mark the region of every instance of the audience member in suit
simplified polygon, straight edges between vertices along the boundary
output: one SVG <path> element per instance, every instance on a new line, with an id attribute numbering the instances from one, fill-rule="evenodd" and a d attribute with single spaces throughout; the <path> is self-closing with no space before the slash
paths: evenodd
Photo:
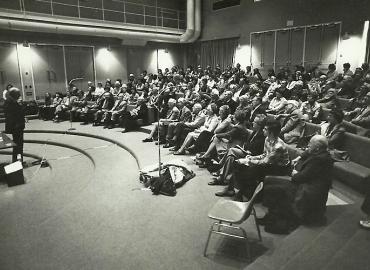
<path id="1" fill-rule="evenodd" d="M 194 151 L 197 147 L 196 148 L 195 144 L 199 139 L 202 140 L 201 144 L 209 144 L 209 141 L 214 133 L 214 131 L 216 128 L 219 122 L 218 116 L 217 115 L 218 109 L 216 104 L 212 103 L 213 104 L 208 105 L 206 109 L 206 117 L 204 125 L 197 129 L 187 134 L 187 135 L 182 145 L 179 150 L 173 153 L 175 155 L 181 155 L 185 154 L 185 151 L 189 151 L 189 149 L 191 149 L 190 151 Z M 202 137 L 201 134 L 208 134 L 208 136 L 203 135 Z"/>
<path id="2" fill-rule="evenodd" d="M 5 133 L 12 134 L 13 142 L 17 145 L 13 149 L 12 160 L 14 163 L 17 159 L 17 155 L 21 155 L 21 159 L 23 160 L 23 143 L 25 123 L 24 112 L 22 106 L 18 103 L 18 99 L 19 99 L 21 95 L 19 89 L 13 87 L 8 90 L 7 97 L 4 104 L 5 124 Z"/>
<path id="3" fill-rule="evenodd" d="M 208 167 L 210 164 L 211 158 L 215 157 L 215 158 L 219 159 L 226 154 L 227 150 L 238 145 L 241 147 L 245 141 L 248 136 L 248 132 L 246 128 L 246 122 L 245 113 L 239 110 L 234 117 L 235 124 L 231 128 L 230 130 L 219 133 L 215 133 L 208 148 L 206 152 L 198 158 L 198 164 L 201 167 Z"/>
<path id="4" fill-rule="evenodd" d="M 315 223 L 323 220 L 325 212 L 329 189 L 331 188 L 333 161 L 328 151 L 328 141 L 323 135 L 314 135 L 308 144 L 308 148 L 301 156 L 294 160 L 295 166 L 291 177 L 281 177 L 267 176 L 264 182 L 264 204 L 268 209 L 268 213 L 260 221 L 261 225 L 266 225 L 265 230 L 274 233 L 287 233 L 301 223 Z"/>
<path id="5" fill-rule="evenodd" d="M 238 104 L 237 103 L 232 97 L 233 97 L 233 95 L 232 91 L 228 91 L 230 90 L 224 92 L 223 105 L 228 105 L 230 109 L 230 113 L 233 115 L 236 109 Z"/>
<path id="6" fill-rule="evenodd" d="M 226 105 L 222 105 L 219 109 L 219 116 L 216 121 L 211 119 L 207 119 L 212 123 L 209 124 L 209 128 L 205 128 L 201 130 L 195 141 L 193 146 L 187 148 L 188 151 L 194 153 L 203 152 L 207 151 L 212 139 L 213 135 L 218 133 L 222 133 L 226 132 L 230 130 L 232 125 L 231 120 L 229 107 Z M 217 125 L 213 129 L 213 124 Z M 215 109 L 213 105 L 214 104 L 209 104 Z M 203 127 L 207 126 L 205 124 Z M 197 130 L 193 131 L 196 132 Z"/>
<path id="7" fill-rule="evenodd" d="M 101 123 L 102 117 L 104 114 L 106 112 L 112 109 L 112 108 L 114 104 L 114 99 L 113 95 L 109 92 L 105 92 L 102 99 L 100 100 L 99 105 L 96 112 L 94 113 L 94 117 L 93 126 L 99 126 Z"/>
<path id="8" fill-rule="evenodd" d="M 125 95 L 122 91 L 119 95 L 118 93 L 118 98 L 115 102 L 111 110 L 104 113 L 103 120 L 104 124 L 104 128 L 112 129 L 114 126 L 118 121 L 124 111 L 126 110 L 127 106 L 127 101 L 123 99 Z"/>
<path id="9" fill-rule="evenodd" d="M 175 151 L 178 151 L 188 133 L 197 129 L 201 127 L 205 122 L 206 116 L 203 112 L 202 110 L 202 106 L 200 103 L 196 103 L 193 107 L 192 113 L 192 117 L 191 121 L 178 124 L 175 129 L 175 134 L 172 139 L 172 141 L 174 145 L 175 146 L 169 150 Z"/>
<path id="10" fill-rule="evenodd" d="M 219 171 L 219 176 L 214 178 L 215 179 L 207 184 L 211 185 L 226 185 L 230 180 L 232 176 L 234 169 L 235 160 L 242 158 L 244 158 L 248 155 L 256 156 L 263 153 L 265 138 L 263 131 L 266 121 L 266 117 L 262 114 L 256 116 L 253 123 L 252 132 L 248 137 L 244 144 L 243 148 L 239 147 L 231 147 L 228 151 L 224 156 L 219 163 L 219 167 L 222 167 Z M 242 194 L 242 190 L 241 189 L 237 196 L 240 200 Z"/>
<path id="11" fill-rule="evenodd" d="M 175 129 L 178 123 L 181 123 L 188 122 L 191 120 L 192 116 L 191 112 L 189 108 L 185 106 L 185 99 L 183 98 L 179 98 L 177 102 L 177 107 L 179 110 L 179 115 L 178 122 L 173 122 L 169 123 L 167 130 L 166 139 L 166 144 L 162 147 L 167 148 L 174 146 L 170 144 L 170 140 L 173 138 Z"/>
<path id="12" fill-rule="evenodd" d="M 257 115 L 262 114 L 266 115 L 266 104 L 265 106 L 262 102 L 262 97 L 258 96 L 255 96 L 252 100 L 252 109 L 250 113 L 249 121 L 251 124 L 256 116 Z"/>
<path id="13" fill-rule="evenodd" d="M 147 123 L 148 119 L 148 108 L 143 97 L 139 97 L 137 101 L 137 106 L 131 111 L 130 112 L 126 110 L 122 113 L 121 120 L 124 127 L 124 130 L 121 132 L 124 133 L 133 130 L 137 128 L 138 128 L 137 120 L 142 119 L 143 123 Z"/>
<path id="14" fill-rule="evenodd" d="M 178 120 L 180 112 L 178 108 L 176 106 L 176 100 L 171 98 L 170 98 L 165 106 L 165 115 L 163 111 L 160 111 L 160 114 L 164 115 L 164 118 L 159 119 L 159 124 L 160 126 L 158 128 L 158 123 L 155 124 L 150 134 L 147 138 L 142 141 L 144 142 L 152 142 L 156 133 L 160 137 L 163 132 L 164 126 L 166 126 L 167 128 L 168 123 L 173 122 Z"/>
<path id="15" fill-rule="evenodd" d="M 216 193 L 216 196 L 235 196 L 234 186 L 239 186 L 242 190 L 242 192 L 248 196 L 253 193 L 254 189 L 263 178 L 267 175 L 289 175 L 291 171 L 291 166 L 288 152 L 285 144 L 279 137 L 281 127 L 279 121 L 272 119 L 267 121 L 263 131 L 266 138 L 264 144 L 264 150 L 262 154 L 254 156 L 248 155 L 244 158 L 238 159 L 234 163 L 235 169 L 227 187 L 222 191 Z"/>
<path id="16" fill-rule="evenodd" d="M 321 135 L 325 136 L 328 140 L 328 145 L 329 149 L 341 149 L 342 145 L 343 145 L 345 129 L 342 122 L 344 117 L 344 113 L 340 110 L 334 109 L 332 109 L 328 115 L 327 119 L 327 123 L 322 124 L 321 127 Z"/>
<path id="17" fill-rule="evenodd" d="M 362 127 L 368 129 L 370 129 L 370 92 L 368 92 L 365 97 L 364 100 L 367 106 L 363 108 L 361 108 L 359 114 L 353 119 L 352 119 L 351 123 Z"/>
<path id="18" fill-rule="evenodd" d="M 54 120 L 55 122 L 59 122 L 61 118 L 63 113 L 71 110 L 72 109 L 72 105 L 75 100 L 79 98 L 77 96 L 73 96 L 70 90 L 67 90 L 67 94 L 66 95 L 63 99 L 61 103 L 56 107 L 55 111 L 54 115 L 55 114 Z"/>

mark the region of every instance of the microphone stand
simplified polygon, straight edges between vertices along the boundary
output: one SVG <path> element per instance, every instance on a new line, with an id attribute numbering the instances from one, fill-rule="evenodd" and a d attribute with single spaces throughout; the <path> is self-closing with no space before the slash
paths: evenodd
<path id="1" fill-rule="evenodd" d="M 72 119 L 73 121 L 72 116 L 72 109 L 71 107 L 70 113 L 70 128 L 67 130 L 70 131 L 76 130 L 76 128 L 73 128 L 72 123 Z M 71 95 L 69 98 L 69 105 L 71 106 Z"/>
<path id="2" fill-rule="evenodd" d="M 159 174 L 158 175 L 160 180 L 161 176 L 161 158 L 160 141 L 160 111 L 159 106 L 155 105 L 154 106 L 157 110 L 158 114 L 157 118 L 158 132 L 157 130 L 158 136 L 157 135 L 158 141 L 158 160 L 159 164 L 158 169 Z"/>

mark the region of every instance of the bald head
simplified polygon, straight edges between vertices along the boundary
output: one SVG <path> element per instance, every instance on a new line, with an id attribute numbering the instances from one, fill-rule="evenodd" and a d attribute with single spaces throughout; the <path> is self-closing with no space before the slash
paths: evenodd
<path id="1" fill-rule="evenodd" d="M 316 135 L 312 137 L 308 145 L 309 151 L 313 153 L 322 152 L 320 151 L 327 150 L 328 146 L 328 141 L 326 137 L 322 135 Z"/>
<path id="2" fill-rule="evenodd" d="M 18 88 L 14 87 L 13 87 L 9 89 L 8 96 L 14 100 L 18 100 L 21 95 L 20 90 Z"/>

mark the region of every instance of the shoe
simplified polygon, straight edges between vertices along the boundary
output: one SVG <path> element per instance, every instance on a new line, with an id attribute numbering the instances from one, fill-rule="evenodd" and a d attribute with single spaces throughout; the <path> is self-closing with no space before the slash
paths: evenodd
<path id="1" fill-rule="evenodd" d="M 153 142 L 153 139 L 151 138 L 147 138 L 143 140 L 141 141 L 143 142 Z"/>
<path id="2" fill-rule="evenodd" d="M 218 172 L 212 172 L 211 175 L 215 177 L 221 176 L 220 175 L 220 173 Z"/>
<path id="3" fill-rule="evenodd" d="M 173 152 L 173 155 L 184 155 L 185 153 L 183 151 L 179 152 L 181 151 L 177 151 Z"/>
<path id="4" fill-rule="evenodd" d="M 103 129 L 107 129 L 108 127 L 109 126 L 104 126 Z"/>
<path id="5" fill-rule="evenodd" d="M 113 129 L 114 128 L 113 125 L 108 125 L 107 129 L 108 128 L 109 129 Z"/>
<path id="6" fill-rule="evenodd" d="M 213 178 L 213 181 L 209 182 L 208 181 L 208 185 L 212 185 L 210 186 L 217 185 L 223 186 L 227 185 L 226 183 L 217 178 Z"/>
<path id="7" fill-rule="evenodd" d="M 235 191 L 233 190 L 225 189 L 225 190 L 215 193 L 216 196 L 221 197 L 233 197 L 235 195 Z"/>
<path id="8" fill-rule="evenodd" d="M 360 226 L 364 229 L 370 230 L 370 220 L 360 220 L 359 223 Z"/>
<path id="9" fill-rule="evenodd" d="M 124 129 L 120 132 L 123 133 L 127 133 L 129 131 L 126 129 Z"/>
<path id="10" fill-rule="evenodd" d="M 171 148 L 169 148 L 169 151 L 178 151 L 179 149 L 180 148 L 175 146 Z"/>
<path id="11" fill-rule="evenodd" d="M 173 146 L 168 143 L 167 143 L 163 145 L 163 148 L 169 148 Z"/>
<path id="12" fill-rule="evenodd" d="M 81 125 L 88 125 L 88 122 L 83 122 L 81 123 L 79 124 Z"/>
<path id="13" fill-rule="evenodd" d="M 238 191 L 233 198 L 234 201 L 243 202 L 244 202 L 243 197 L 243 195 L 241 191 Z"/>

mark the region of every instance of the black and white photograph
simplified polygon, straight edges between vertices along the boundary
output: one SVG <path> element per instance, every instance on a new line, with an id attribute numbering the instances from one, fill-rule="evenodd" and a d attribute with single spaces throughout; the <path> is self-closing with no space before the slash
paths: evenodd
<path id="1" fill-rule="evenodd" d="M 370 270 L 370 0 L 0 0 L 0 270 L 7 270 L 258 270 Z"/>

